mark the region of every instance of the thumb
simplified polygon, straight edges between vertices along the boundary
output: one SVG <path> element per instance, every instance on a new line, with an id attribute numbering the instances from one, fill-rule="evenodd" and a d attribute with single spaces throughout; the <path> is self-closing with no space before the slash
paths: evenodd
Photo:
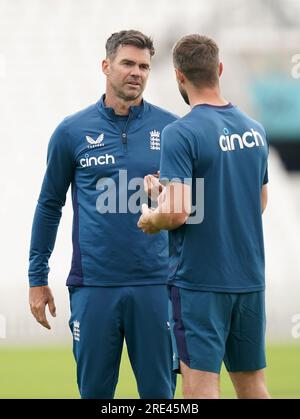
<path id="1" fill-rule="evenodd" d="M 53 299 L 51 299 L 48 304 L 49 310 L 52 316 L 55 317 L 56 317 L 56 307 Z"/>
<path id="2" fill-rule="evenodd" d="M 148 206 L 146 205 L 148 204 L 143 203 L 142 205 L 142 209 L 141 207 L 142 211 L 143 215 L 144 214 L 148 212 L 149 210 Z"/>

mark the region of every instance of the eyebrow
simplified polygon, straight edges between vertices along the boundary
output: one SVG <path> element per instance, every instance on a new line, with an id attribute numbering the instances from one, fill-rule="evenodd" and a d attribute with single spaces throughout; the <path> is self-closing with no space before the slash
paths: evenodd
<path id="1" fill-rule="evenodd" d="M 125 63 L 136 64 L 136 62 L 132 60 L 124 58 L 125 59 L 122 59 L 120 63 Z M 141 63 L 138 65 L 142 65 L 147 67 L 150 68 L 150 65 L 147 63 Z"/>

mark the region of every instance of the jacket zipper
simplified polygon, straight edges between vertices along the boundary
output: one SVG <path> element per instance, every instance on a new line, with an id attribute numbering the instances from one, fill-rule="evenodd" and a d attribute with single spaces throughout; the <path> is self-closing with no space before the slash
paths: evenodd
<path id="1" fill-rule="evenodd" d="M 127 130 L 129 122 L 131 117 L 131 111 L 132 113 L 131 109 L 129 112 L 128 118 L 127 120 L 124 128 L 122 132 L 121 130 L 121 138 L 123 149 L 124 154 L 127 154 L 128 150 L 128 145 L 127 141 L 128 137 L 127 132 L 129 131 Z"/>

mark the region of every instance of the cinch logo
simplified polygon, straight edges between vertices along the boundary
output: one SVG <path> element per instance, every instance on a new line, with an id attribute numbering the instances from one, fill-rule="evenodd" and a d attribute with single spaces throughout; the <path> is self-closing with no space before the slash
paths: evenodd
<path id="1" fill-rule="evenodd" d="M 102 155 L 98 157 L 93 156 L 91 157 L 87 154 L 86 153 L 85 158 L 80 159 L 80 165 L 85 168 L 86 167 L 88 167 L 100 165 L 115 164 L 115 160 L 114 156 L 108 154 Z"/>
<path id="2" fill-rule="evenodd" d="M 221 135 L 219 139 L 219 144 L 222 151 L 234 151 L 237 145 L 240 149 L 247 148 L 251 148 L 255 146 L 259 147 L 260 145 L 264 146 L 264 142 L 263 138 L 260 133 L 251 128 L 251 131 L 247 131 L 241 136 L 238 134 L 233 134 L 229 135 L 228 129 L 224 128 L 223 132 L 226 135 Z"/>

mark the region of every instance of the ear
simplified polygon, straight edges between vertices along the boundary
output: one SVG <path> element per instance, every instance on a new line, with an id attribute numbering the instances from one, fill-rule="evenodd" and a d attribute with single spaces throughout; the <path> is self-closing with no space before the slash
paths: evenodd
<path id="1" fill-rule="evenodd" d="M 179 69 L 175 68 L 175 71 L 177 80 L 180 84 L 184 83 L 185 79 L 185 76 L 184 75 Z"/>
<path id="2" fill-rule="evenodd" d="M 219 76 L 220 78 L 223 72 L 223 64 L 221 61 L 219 64 L 219 68 L 218 73 L 219 71 Z"/>
<path id="3" fill-rule="evenodd" d="M 107 76 L 109 74 L 110 66 L 110 60 L 108 59 L 104 59 L 102 62 L 102 72 Z"/>

